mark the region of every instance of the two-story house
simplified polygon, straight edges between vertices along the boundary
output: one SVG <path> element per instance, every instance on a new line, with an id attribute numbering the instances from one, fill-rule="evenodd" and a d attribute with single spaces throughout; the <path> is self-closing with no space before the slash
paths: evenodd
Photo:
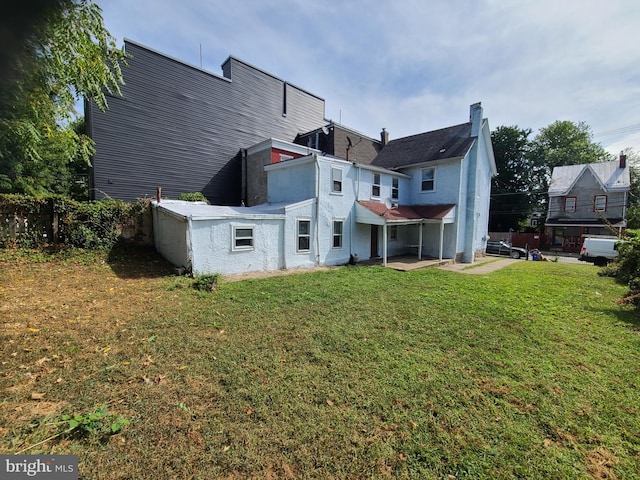
<path id="1" fill-rule="evenodd" d="M 630 175 L 625 156 L 621 153 L 617 161 L 555 167 L 553 170 L 548 192 L 549 198 L 548 212 L 545 224 L 545 232 L 550 246 L 572 252 L 580 251 L 584 236 L 603 235 L 620 235 L 626 227 L 626 214 L 630 184 Z"/>
<path id="2" fill-rule="evenodd" d="M 196 205 L 183 202 L 162 201 L 154 204 L 154 231 L 156 248 L 169 260 L 196 273 L 239 273 L 257 270 L 271 270 L 342 264 L 354 259 L 381 258 L 385 265 L 389 256 L 412 252 L 419 257 L 447 258 L 472 263 L 476 255 L 484 251 L 487 235 L 490 184 L 495 168 L 488 124 L 478 103 L 471 107 L 470 121 L 465 124 L 389 142 L 370 165 L 321 154 L 318 150 L 270 138 L 246 150 L 266 174 L 266 203 L 245 207 L 231 207 Z M 255 191 L 262 192 L 261 185 L 254 185 Z"/>

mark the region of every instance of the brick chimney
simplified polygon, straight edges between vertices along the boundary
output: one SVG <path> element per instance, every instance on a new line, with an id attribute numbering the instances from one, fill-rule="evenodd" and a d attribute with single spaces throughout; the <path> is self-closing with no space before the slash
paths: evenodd
<path id="1" fill-rule="evenodd" d="M 389 142 L 389 132 L 384 128 L 383 127 L 380 135 L 381 137 L 381 143 L 383 147 Z"/>
<path id="2" fill-rule="evenodd" d="M 626 164 L 627 156 L 622 152 L 620 152 L 619 159 L 619 167 L 622 169 L 626 168 Z"/>

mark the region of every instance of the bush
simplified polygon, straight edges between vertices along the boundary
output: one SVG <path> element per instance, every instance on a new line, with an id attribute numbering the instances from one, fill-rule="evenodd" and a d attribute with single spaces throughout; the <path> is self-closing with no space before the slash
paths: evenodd
<path id="1" fill-rule="evenodd" d="M 601 274 L 613 277 L 622 283 L 628 285 L 629 289 L 626 295 L 620 302 L 634 305 L 636 309 L 640 309 L 640 230 L 627 230 L 624 240 L 626 240 L 618 246 L 619 255 L 609 266 L 602 270 Z"/>
<path id="2" fill-rule="evenodd" d="M 191 192 L 189 193 L 181 193 L 178 200 L 195 202 L 197 201 L 204 202 L 208 204 L 210 203 L 208 201 L 204 194 L 200 192 Z"/>
<path id="3" fill-rule="evenodd" d="M 61 244 L 77 248 L 94 249 L 111 248 L 120 238 L 123 227 L 139 220 L 150 202 L 142 200 L 135 203 L 128 203 L 118 200 L 105 200 L 89 202 L 77 202 L 61 196 L 32 197 L 23 195 L 0 195 L 0 247 L 15 246 L 25 248 L 32 248 L 54 244 Z"/>

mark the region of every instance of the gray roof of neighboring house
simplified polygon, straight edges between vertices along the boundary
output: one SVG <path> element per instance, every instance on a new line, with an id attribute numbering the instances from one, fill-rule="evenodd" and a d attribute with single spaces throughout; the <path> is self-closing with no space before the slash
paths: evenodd
<path id="1" fill-rule="evenodd" d="M 584 173 L 588 168 L 602 185 L 605 191 L 622 191 L 630 189 L 630 181 L 629 168 L 620 168 L 619 161 L 615 161 L 555 167 L 553 170 L 548 192 L 549 195 L 565 195 L 570 192 L 572 188 L 577 181 Z"/>
<path id="2" fill-rule="evenodd" d="M 391 169 L 401 167 L 444 159 L 465 156 L 477 138 L 471 136 L 471 130 L 472 124 L 470 122 L 390 141 L 373 161 L 372 165 Z"/>

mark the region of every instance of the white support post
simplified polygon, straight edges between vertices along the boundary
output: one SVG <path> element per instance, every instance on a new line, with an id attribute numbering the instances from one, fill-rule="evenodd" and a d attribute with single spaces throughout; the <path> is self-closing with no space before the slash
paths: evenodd
<path id="1" fill-rule="evenodd" d="M 387 237 L 387 225 L 386 221 L 383 225 L 383 266 L 387 266 Z"/>
<path id="2" fill-rule="evenodd" d="M 440 220 L 440 232 L 439 251 L 439 260 L 442 261 L 443 257 L 443 247 L 444 227 L 444 222 Z"/>
<path id="3" fill-rule="evenodd" d="M 423 236 L 423 224 L 419 222 L 418 226 L 419 230 L 419 239 L 418 256 L 418 260 L 421 260 L 422 256 Z"/>

